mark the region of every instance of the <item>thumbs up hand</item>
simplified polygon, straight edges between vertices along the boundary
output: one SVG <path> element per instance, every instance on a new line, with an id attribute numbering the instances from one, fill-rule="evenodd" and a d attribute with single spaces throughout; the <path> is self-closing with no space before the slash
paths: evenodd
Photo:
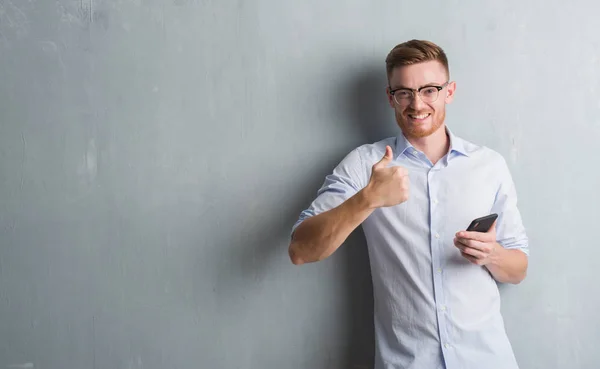
<path id="1" fill-rule="evenodd" d="M 390 146 L 386 146 L 386 151 L 384 156 L 380 161 L 373 165 L 370 180 L 364 190 L 372 206 L 377 208 L 382 207 L 387 207 L 400 204 L 408 200 L 409 196 L 409 179 L 408 172 L 405 168 L 398 166 L 386 167 L 392 161 L 393 155 L 392 150 Z"/>

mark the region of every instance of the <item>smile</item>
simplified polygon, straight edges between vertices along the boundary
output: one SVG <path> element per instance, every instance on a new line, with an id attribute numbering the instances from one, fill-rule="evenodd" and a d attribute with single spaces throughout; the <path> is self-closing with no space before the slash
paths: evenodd
<path id="1" fill-rule="evenodd" d="M 429 113 L 425 114 L 421 114 L 417 115 L 409 114 L 409 117 L 415 120 L 421 120 L 425 119 L 431 115 L 432 114 Z"/>

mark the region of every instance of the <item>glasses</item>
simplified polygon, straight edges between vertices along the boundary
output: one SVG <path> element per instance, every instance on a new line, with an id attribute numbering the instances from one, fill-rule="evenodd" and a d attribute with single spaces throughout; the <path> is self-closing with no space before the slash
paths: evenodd
<path id="1" fill-rule="evenodd" d="M 398 105 L 407 105 L 414 99 L 416 91 L 421 100 L 426 103 L 431 103 L 436 101 L 439 95 L 439 92 L 449 84 L 449 81 L 440 86 L 436 86 L 432 85 L 424 86 L 418 89 L 398 88 L 399 89 L 390 90 L 390 93 L 393 97 L 395 101 Z"/>

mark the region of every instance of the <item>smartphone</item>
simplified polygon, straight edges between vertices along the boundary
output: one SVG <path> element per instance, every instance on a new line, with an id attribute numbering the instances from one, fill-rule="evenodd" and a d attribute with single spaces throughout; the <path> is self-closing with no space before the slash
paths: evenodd
<path id="1" fill-rule="evenodd" d="M 468 231 L 483 232 L 488 232 L 495 220 L 497 219 L 498 215 L 494 213 L 489 215 L 475 219 L 474 219 L 466 230 Z"/>

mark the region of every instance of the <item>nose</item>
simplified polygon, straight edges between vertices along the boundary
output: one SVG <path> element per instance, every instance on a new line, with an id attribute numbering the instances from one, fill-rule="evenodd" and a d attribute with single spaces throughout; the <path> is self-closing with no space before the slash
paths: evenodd
<path id="1" fill-rule="evenodd" d="M 415 94 L 411 101 L 410 106 L 413 110 L 418 111 L 426 107 L 426 104 L 423 102 L 418 94 Z"/>

